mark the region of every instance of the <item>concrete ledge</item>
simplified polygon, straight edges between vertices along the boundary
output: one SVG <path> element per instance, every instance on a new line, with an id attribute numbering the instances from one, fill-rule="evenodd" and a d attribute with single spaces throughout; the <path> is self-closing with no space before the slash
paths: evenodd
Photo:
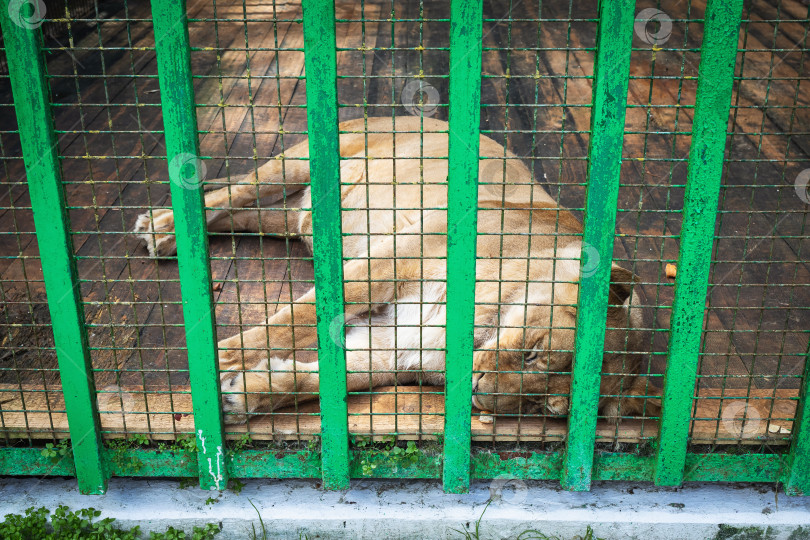
<path id="1" fill-rule="evenodd" d="M 475 483 L 468 495 L 444 495 L 438 481 L 352 481 L 352 489 L 344 492 L 323 492 L 315 481 L 293 480 L 249 480 L 240 494 L 205 492 L 193 487 L 180 490 L 178 480 L 113 479 L 105 496 L 80 496 L 72 479 L 0 478 L 0 515 L 19 513 L 32 506 L 54 508 L 61 503 L 75 509 L 91 506 L 102 511 L 102 516 L 115 518 L 121 527 L 140 525 L 143 531 L 164 530 L 170 525 L 190 530 L 195 524 L 220 523 L 223 531 L 217 538 L 247 538 L 252 525 L 259 529 L 258 509 L 270 538 L 373 539 L 464 538 L 452 529 L 473 528 L 489 500 L 493 499 L 481 522 L 481 539 L 515 539 L 520 532 L 532 529 L 567 539 L 583 534 L 590 525 L 598 538 L 735 539 L 810 539 L 810 497 L 789 497 L 775 493 L 772 485 L 736 485 L 698 484 L 680 488 L 656 488 L 647 484 L 602 483 L 588 493 L 570 493 L 551 482 L 500 480 Z M 206 504 L 210 496 L 217 501 Z"/>

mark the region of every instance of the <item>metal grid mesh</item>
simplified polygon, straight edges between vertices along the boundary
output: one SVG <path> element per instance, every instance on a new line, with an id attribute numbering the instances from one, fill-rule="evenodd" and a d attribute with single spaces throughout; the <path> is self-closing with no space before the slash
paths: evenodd
<path id="1" fill-rule="evenodd" d="M 168 207 L 168 187 L 149 6 L 107 2 L 65 26 L 67 44 L 46 42 L 49 81 L 104 432 L 116 436 L 145 433 L 157 439 L 193 430 L 176 263 L 151 259 L 131 231 L 138 215 Z M 806 201 L 795 188 L 809 171 L 804 119 L 809 108 L 805 91 L 808 14 L 798 3 L 783 1 L 773 6 L 751 0 L 745 9 L 707 308 L 691 443 L 763 443 L 759 450 L 790 439 L 790 425 L 807 349 L 808 301 Z M 663 372 L 673 283 L 665 267 L 676 262 L 704 6 L 694 1 L 669 8 L 641 1 L 636 9 L 660 12 L 634 36 L 614 260 L 640 277 L 636 285 L 650 372 Z M 581 217 L 585 187 L 596 20 L 596 5 L 485 1 L 481 131 L 516 155 L 483 167 L 496 177 L 522 161 L 554 199 Z M 303 36 L 299 3 L 189 2 L 189 30 L 205 188 L 228 188 L 253 185 L 259 167 L 306 138 Z M 338 93 L 341 120 L 379 116 L 447 119 L 449 6 L 437 1 L 399 3 L 384 1 L 337 5 Z M 66 434 L 66 423 L 54 428 L 59 391 L 47 386 L 56 374 L 40 274 L 7 78 L 3 78 L 1 158 L 7 191 L 2 209 L 3 268 L 3 395 L 21 396 L 25 384 L 45 385 L 45 421 L 34 426 L 26 419 L 25 438 Z M 311 259 L 302 243 L 243 231 L 235 214 L 210 237 L 218 338 L 228 338 L 258 325 L 313 287 Z M 442 427 L 441 389 L 420 382 L 350 391 L 350 431 L 360 445 L 366 437 L 435 438 Z M 474 438 L 483 444 L 562 440 L 564 413 L 538 415 L 522 412 L 495 416 L 489 426 L 474 412 Z M 247 425 L 226 428 L 231 437 L 306 439 L 318 434 L 317 404 L 302 400 L 287 409 L 248 415 Z M 597 442 L 631 441 L 642 444 L 655 436 L 654 408 L 623 414 L 622 424 L 601 423 Z M 305 362 L 315 360 L 315 344 L 295 345 L 292 359 Z M 257 348 L 241 342 L 242 369 L 250 371 Z M 655 395 L 661 381 L 654 375 L 639 395 Z M 492 280 L 502 289 L 504 260 Z M 3 402 L 0 421 L 16 411 Z M 567 397 L 568 391 L 547 389 L 543 394 Z M 254 212 L 288 214 L 277 206 Z M 482 189 L 499 188 L 482 175 Z M 272 333 L 289 329 L 267 326 L 267 345 Z M 365 324 L 360 320 L 347 323 L 347 331 Z M 546 329 L 523 322 L 519 329 Z M 623 397 L 640 390 L 621 387 Z M 499 292 L 497 304 L 511 304 Z"/>
<path id="2" fill-rule="evenodd" d="M 104 434 L 117 437 L 146 432 L 156 439 L 175 438 L 175 433 L 193 430 L 177 426 L 177 420 L 190 414 L 190 405 L 174 404 L 175 387 L 187 382 L 177 270 L 150 259 L 130 232 L 135 216 L 158 206 L 167 199 L 165 153 L 163 147 L 151 20 L 148 5 L 132 6 L 123 1 L 94 6 L 68 19 L 58 37 L 45 39 L 43 49 L 48 60 L 46 75 L 52 100 L 60 160 L 85 313 L 85 320 Z M 49 409 L 61 403 L 59 396 L 50 391 L 46 402 Z M 62 14 L 49 9 L 44 24 Z M 60 416 L 61 431 L 66 433 L 65 417 Z M 60 8 L 70 14 L 69 5 Z"/>
<path id="3" fill-rule="evenodd" d="M 259 167 L 305 139 L 306 129 L 303 39 L 300 3 L 277 3 L 257 5 L 234 2 L 215 2 L 190 21 L 193 73 L 199 85 L 196 89 L 201 154 L 212 158 L 205 162 L 205 179 L 209 187 L 226 189 L 225 205 L 214 207 L 229 208 L 234 202 L 234 189 L 245 185 L 259 198 L 255 182 Z M 212 236 L 211 245 L 218 337 L 222 339 L 237 336 L 233 345 L 240 355 L 239 369 L 249 371 L 254 368 L 256 356 L 273 355 L 270 334 L 287 330 L 264 323 L 270 316 L 302 295 L 313 285 L 311 258 L 302 244 L 286 238 L 268 239 L 263 232 L 245 232 L 237 214 L 230 214 Z M 284 432 L 284 439 L 310 439 L 318 430 L 317 408 L 300 408 L 296 402 L 291 409 L 269 415 L 248 415 L 245 426 L 228 426 L 225 431 L 232 436 L 247 436 L 255 440 L 272 438 L 274 433 Z M 257 326 L 264 326 L 266 330 L 257 344 L 246 343 L 239 334 Z M 315 358 L 314 346 L 307 345 L 294 347 L 292 358 L 296 360 Z M 256 218 L 279 210 L 244 210 L 242 215 L 255 213 Z M 286 178 L 287 168 L 282 166 L 282 178 Z M 235 391 L 248 393 L 245 386 Z"/>
<path id="4" fill-rule="evenodd" d="M 585 186 L 596 24 L 596 5 L 509 2 L 485 3 L 482 99 L 482 132 L 514 153 L 515 157 L 492 161 L 482 167 L 480 182 L 506 204 L 515 189 L 508 183 L 522 162 L 528 166 L 533 179 L 542 185 L 559 205 L 569 208 L 581 220 Z M 516 295 L 508 282 L 516 278 L 513 267 L 527 256 L 522 253 L 515 261 L 502 254 L 492 282 L 497 288 L 499 311 L 493 326 L 519 330 L 522 340 L 512 345 L 489 345 L 495 352 L 495 370 L 520 370 L 518 387 L 496 384 L 495 393 L 501 400 L 514 395 L 536 394 L 548 403 L 533 411 L 525 400 L 513 414 L 491 416 L 491 434 L 480 435 L 474 440 L 491 442 L 488 446 L 508 449 L 513 445 L 538 447 L 536 441 L 551 442 L 539 448 L 554 449 L 565 437 L 565 410 L 549 405 L 554 398 L 567 404 L 570 396 L 570 362 L 555 369 L 533 367 L 529 359 L 533 351 L 532 334 L 547 332 L 546 342 L 555 346 L 536 346 L 558 355 L 571 356 L 574 342 L 568 344 L 555 337 L 574 330 L 574 320 L 559 317 L 577 301 L 565 295 L 566 285 L 572 279 L 563 277 L 560 267 L 575 261 L 565 253 L 566 239 L 571 233 L 562 223 L 560 213 L 552 212 L 553 223 L 544 225 L 535 214 L 530 216 L 528 250 L 532 258 L 553 259 L 552 274 L 524 279 L 530 284 Z M 550 318 L 532 322 L 530 312 L 536 300 L 527 295 L 531 286 L 548 287 L 550 295 L 539 302 L 552 309 Z M 551 253 L 545 254 L 531 246 L 544 243 L 549 236 L 553 237 Z M 541 388 L 530 388 L 528 380 L 533 372 L 544 378 Z M 509 348 L 523 356 L 516 366 L 509 363 Z M 486 411 L 473 416 L 475 422 L 488 422 Z M 533 204 L 543 204 L 533 192 L 528 199 Z M 501 230 L 491 231 L 496 234 L 509 234 L 502 221 Z M 564 385 L 554 384 L 554 379 L 563 381 Z M 510 309 L 518 318 L 509 318 Z"/>
<path id="5" fill-rule="evenodd" d="M 806 184 L 808 157 L 804 123 L 808 116 L 807 82 L 808 22 L 810 11 L 806 6 L 785 1 L 772 5 L 751 2 L 744 7 L 730 125 L 730 131 L 713 255 L 698 387 L 714 390 L 696 400 L 698 418 L 715 430 L 717 438 L 728 444 L 756 444 L 765 452 L 789 442 L 803 367 L 807 358 L 810 293 L 806 255 L 808 249 Z M 708 410 L 719 410 L 720 421 L 700 412 L 702 404 L 713 401 Z M 691 440 L 696 443 L 701 437 L 693 432 Z"/>
<path id="6" fill-rule="evenodd" d="M 0 440 L 7 445 L 34 444 L 36 439 L 54 440 L 66 436 L 67 430 L 55 350 L 30 202 L 8 75 L 3 73 L 0 77 L 0 162 L 2 181 L 0 212 L 0 305 Z M 5 64 L 5 49 L 0 54 L 0 65 Z"/>
<path id="7" fill-rule="evenodd" d="M 167 199 L 165 158 L 150 13 L 146 6 L 125 4 L 97 6 L 81 40 L 73 36 L 81 30 L 68 26 L 71 48 L 52 52 L 62 56 L 62 62 L 49 69 L 52 96 L 61 96 L 56 107 L 56 131 L 76 134 L 69 144 L 61 147 L 63 175 L 83 300 L 103 431 L 120 437 L 144 432 L 157 439 L 174 438 L 175 432 L 194 431 L 177 423 L 192 410 L 174 402 L 187 380 L 177 267 L 150 260 L 130 231 L 137 214 L 157 210 Z"/>

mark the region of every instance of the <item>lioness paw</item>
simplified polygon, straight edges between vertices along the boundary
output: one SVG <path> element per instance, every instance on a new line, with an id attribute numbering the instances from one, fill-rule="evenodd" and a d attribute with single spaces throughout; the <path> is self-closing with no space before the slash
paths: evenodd
<path id="1" fill-rule="evenodd" d="M 247 420 L 247 412 L 253 412 L 248 410 L 247 400 L 244 392 L 245 384 L 243 372 L 234 374 L 222 374 L 221 379 L 221 395 L 225 424 L 244 424 Z"/>
<path id="2" fill-rule="evenodd" d="M 249 414 L 259 411 L 272 411 L 268 373 L 268 360 L 265 358 L 247 371 L 225 371 L 220 374 L 220 379 L 223 411 L 225 415 L 225 422 L 229 424 L 238 424 L 245 423 Z"/>
<path id="3" fill-rule="evenodd" d="M 143 214 L 138 217 L 133 231 L 146 242 L 147 249 L 152 257 L 169 257 L 176 254 L 176 245 L 174 231 L 174 226 L 173 211 L 166 209 L 155 209 L 148 213 Z"/>
<path id="4" fill-rule="evenodd" d="M 550 396 L 546 402 L 546 407 L 548 411 L 552 414 L 557 415 L 564 415 L 568 414 L 569 410 L 569 399 L 565 396 Z"/>

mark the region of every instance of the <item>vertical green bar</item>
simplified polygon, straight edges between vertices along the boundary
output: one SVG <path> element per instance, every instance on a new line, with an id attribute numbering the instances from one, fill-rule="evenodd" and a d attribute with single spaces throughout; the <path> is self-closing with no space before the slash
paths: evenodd
<path id="1" fill-rule="evenodd" d="M 810 495 L 810 352 L 805 358 L 805 366 L 801 391 L 792 430 L 792 438 L 790 450 L 787 459 L 788 466 L 785 471 L 782 481 L 787 495 Z"/>
<path id="2" fill-rule="evenodd" d="M 447 280 L 447 311 L 446 332 L 446 372 L 443 483 L 444 491 L 452 493 L 461 493 L 469 491 L 471 433 L 472 375 L 476 257 L 478 168 L 479 156 L 483 9 L 481 0 L 453 0 L 451 4 L 449 110 L 447 275 L 453 278 Z"/>
<path id="3" fill-rule="evenodd" d="M 688 165 L 678 263 L 678 271 L 675 285 L 661 419 L 654 480 L 657 485 L 679 485 L 683 480 L 692 405 L 693 400 L 708 281 L 732 90 L 742 4 L 742 0 L 709 0 L 706 9 L 692 137 Z"/>
<path id="4" fill-rule="evenodd" d="M 202 169 L 199 157 L 195 102 L 191 70 L 186 5 L 184 0 L 152 0 L 152 8 L 161 98 L 178 258 L 197 446 L 200 486 L 204 489 L 225 489 L 228 481 L 224 455 L 225 451 L 215 335 L 215 327 L 204 203 Z"/>
<path id="5" fill-rule="evenodd" d="M 31 25 L 30 3 L 17 2 L 0 7 L 0 23 L 2 27 L 34 219 L 49 307 L 79 487 L 81 492 L 87 494 L 103 494 L 106 489 L 106 475 L 101 461 L 102 445 L 99 420 L 95 399 L 95 390 L 84 322 L 84 315 L 73 250 L 58 153 L 58 143 L 54 133 L 48 90 L 45 79 L 45 65 L 39 45 L 40 33 L 36 24 Z M 44 13 L 34 14 L 43 17 Z"/>
<path id="6" fill-rule="evenodd" d="M 313 248 L 320 386 L 323 485 L 327 489 L 344 489 L 349 487 L 348 420 L 346 397 L 346 371 L 345 350 L 330 335 L 330 327 L 343 329 L 344 306 L 341 219 L 339 135 L 338 131 L 335 8 L 332 0 L 303 0 L 303 23 L 305 58 L 313 233 Z"/>
<path id="7" fill-rule="evenodd" d="M 582 491 L 590 489 L 600 386 L 600 377 L 604 348 L 605 330 L 621 164 L 635 1 L 631 0 L 600 1 L 592 98 L 591 124 L 581 266 L 588 264 L 596 269 L 589 275 L 581 276 L 579 288 L 567 443 L 561 484 L 569 490 Z M 597 257 L 597 264 L 584 260 L 590 257 Z"/>

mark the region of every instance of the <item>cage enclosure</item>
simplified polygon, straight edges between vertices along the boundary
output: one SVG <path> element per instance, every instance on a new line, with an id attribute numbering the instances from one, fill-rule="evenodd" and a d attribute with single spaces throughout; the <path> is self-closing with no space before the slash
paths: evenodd
<path id="1" fill-rule="evenodd" d="M 199 476 L 202 487 L 224 488 L 229 477 L 323 477 L 325 487 L 342 487 L 353 477 L 443 478 L 447 491 L 463 491 L 473 477 L 559 478 L 570 489 L 586 489 L 596 479 L 637 479 L 675 486 L 685 480 L 782 481 L 792 494 L 810 490 L 810 428 L 806 405 L 810 294 L 807 224 L 810 174 L 807 1 L 789 0 L 653 2 L 421 1 L 176 1 L 10 2 L 3 3 L 0 61 L 0 198 L 0 474 L 75 474 L 85 492 L 102 492 L 109 475 Z M 371 299 L 374 234 L 348 231 L 346 219 L 363 212 L 367 231 L 384 219 L 411 226 L 419 247 L 403 255 L 417 266 L 443 260 L 447 276 L 419 274 L 420 296 L 414 301 L 395 296 L 380 305 L 411 304 L 415 319 L 372 321 L 373 310 L 345 318 L 344 290 L 354 278 L 340 271 L 353 261 L 367 265 L 368 305 Z M 314 287 L 318 342 L 293 343 L 287 354 L 296 381 L 317 360 L 321 389 L 294 390 L 280 409 L 238 384 L 229 392 L 266 405 L 243 415 L 222 410 L 216 343 L 259 327 L 258 341 L 228 341 L 234 371 L 271 379 L 280 376 L 255 360 L 275 356 L 273 335 L 296 333 L 272 322 Z M 261 198 L 260 167 L 275 162 L 283 184 L 291 170 L 307 166 L 312 183 L 309 208 L 291 187 L 269 204 Z M 154 258 L 135 224 L 164 216 L 172 208 L 178 253 Z M 372 325 L 392 333 L 390 355 L 416 359 L 409 370 L 392 367 L 389 384 L 374 384 Z M 526 333 L 567 334 L 559 365 L 534 368 Z M 311 238 L 244 229 L 246 221 L 298 220 L 302 207 L 315 223 Z M 515 199 L 553 215 L 549 229 L 510 229 L 507 202 Z M 515 375 L 509 387 L 472 388 L 470 379 L 486 374 L 471 359 L 492 347 L 495 372 Z M 612 265 L 626 270 L 628 320 L 616 321 L 608 290 Z M 491 412 L 470 405 L 528 395 L 565 404 Z M 579 285 L 572 299 L 552 292 L 544 320 L 527 316 L 537 305 L 526 291 L 542 285 L 560 291 L 566 283 Z M 428 211 L 445 212 L 447 249 L 439 254 L 424 247 L 434 233 L 423 229 Z M 533 277 L 530 268 L 545 261 L 575 264 L 577 278 Z M 507 327 L 524 336 L 514 345 L 488 344 L 474 338 Z M 503 247 L 520 235 L 531 255 L 516 256 Z M 340 202 L 349 189 L 362 194 L 359 209 Z M 561 307 L 570 308 L 571 325 L 552 322 Z M 621 358 L 630 342 L 639 343 L 632 366 Z M 630 374 L 640 377 L 608 388 L 601 382 Z M 377 189 L 381 174 L 392 188 L 383 202 Z M 351 356 L 369 358 L 362 369 L 345 368 Z M 562 247 L 570 236 L 582 245 L 573 256 Z M 446 320 L 425 322 L 428 310 L 447 312 Z M 554 246 L 538 257 L 530 248 L 533 241 Z M 361 145 L 353 157 L 340 157 L 350 140 Z M 447 361 L 438 371 L 426 363 L 437 354 Z M 390 156 L 369 148 L 390 139 Z M 486 309 L 498 314 L 495 323 L 474 316 Z M 613 399 L 623 405 L 608 415 L 601 405 Z M 560 217 L 568 208 L 584 230 Z M 535 188 L 549 194 L 551 203 L 534 199 Z M 426 175 L 439 160 L 445 176 Z M 398 335 L 407 331 L 418 343 L 403 344 Z M 397 292 L 403 282 L 394 274 L 387 283 Z M 366 331 L 367 344 L 344 336 Z M 345 181 L 352 166 L 362 181 Z M 482 255 L 482 242 L 501 247 Z M 394 243 L 409 238 L 397 228 Z M 212 226 L 211 211 L 225 215 Z"/>

